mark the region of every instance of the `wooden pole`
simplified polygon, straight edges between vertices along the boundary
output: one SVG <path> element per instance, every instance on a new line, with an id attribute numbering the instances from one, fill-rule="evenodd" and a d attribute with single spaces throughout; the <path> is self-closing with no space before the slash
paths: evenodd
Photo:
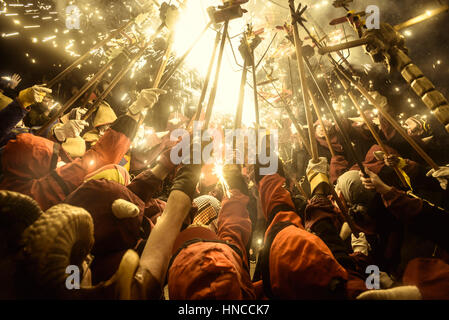
<path id="1" fill-rule="evenodd" d="M 296 130 L 301 141 L 300 141 L 303 145 L 309 156 L 312 157 L 312 153 L 310 147 L 310 146 L 307 142 L 307 140 L 305 136 L 304 135 L 302 126 L 300 126 L 291 109 L 288 105 L 284 103 L 284 107 L 290 119 L 295 127 Z"/>
<path id="2" fill-rule="evenodd" d="M 244 65 L 242 71 L 241 82 L 240 84 L 239 97 L 237 105 L 236 115 L 234 125 L 234 129 L 238 129 L 241 128 L 242 120 L 243 108 L 244 100 L 245 86 L 246 84 L 248 63 L 246 59 L 245 58 Z"/>
<path id="3" fill-rule="evenodd" d="M 306 151 L 311 158 L 312 154 L 310 146 L 307 141 L 306 137 L 304 136 L 303 129 L 299 122 L 296 118 L 292 110 L 288 104 L 285 100 L 281 95 L 273 82 L 271 82 L 272 87 L 274 88 L 278 96 L 283 103 L 286 111 L 298 134 L 298 137 L 299 143 L 303 145 Z M 291 68 L 290 65 L 290 61 L 289 59 L 289 64 L 290 74 L 291 80 L 292 80 Z M 292 91 L 295 91 L 293 87 L 293 81 L 292 81 L 291 81 Z M 262 67 L 262 68 L 267 76 L 268 74 L 263 66 Z"/>
<path id="4" fill-rule="evenodd" d="M 106 97 L 118 83 L 123 77 L 132 67 L 135 63 L 143 54 L 147 46 L 146 46 L 142 48 L 141 48 L 139 52 L 134 56 L 127 66 L 122 69 L 113 79 L 110 83 L 108 87 L 104 90 L 94 103 L 89 109 L 86 113 L 83 118 L 83 120 L 87 120 L 97 108 L 99 105 Z"/>
<path id="5" fill-rule="evenodd" d="M 82 120 L 87 120 L 97 108 L 99 105 L 112 90 L 123 77 L 131 68 L 138 59 L 144 54 L 145 50 L 156 37 L 160 33 L 164 27 L 164 24 L 162 23 L 148 41 L 141 49 L 132 59 L 125 68 L 122 69 L 114 78 L 109 85 L 101 95 L 97 99 L 84 116 Z"/>
<path id="6" fill-rule="evenodd" d="M 303 58 L 302 47 L 302 42 L 299 37 L 299 33 L 296 20 L 295 19 L 294 4 L 294 0 L 289 0 L 290 8 L 292 19 L 292 25 L 294 37 L 294 41 L 298 66 L 298 69 L 300 77 L 303 96 L 303 101 L 307 120 L 312 160 L 314 163 L 318 162 L 318 158 L 317 145 L 314 135 L 313 130 L 313 121 L 311 112 L 310 108 L 309 95 L 307 80 L 305 74 Z"/>
<path id="7" fill-rule="evenodd" d="M 436 9 L 426 11 L 425 13 L 413 18 L 394 26 L 394 28 L 398 31 L 412 26 L 418 23 L 420 23 L 433 17 L 441 13 L 449 10 L 449 6 L 447 4 Z"/>
<path id="8" fill-rule="evenodd" d="M 209 22 L 187 50 L 186 51 L 178 60 L 172 68 L 167 74 L 161 81 L 160 88 L 163 89 L 168 82 L 181 65 L 182 65 L 187 57 L 199 41 L 210 26 L 213 22 Z"/>
<path id="9" fill-rule="evenodd" d="M 252 73 L 253 83 L 254 103 L 255 109 L 256 127 L 257 130 L 260 126 L 260 115 L 259 111 L 258 92 L 257 88 L 256 69 L 255 62 L 254 51 L 251 51 L 251 63 Z"/>
<path id="10" fill-rule="evenodd" d="M 203 109 L 203 105 L 209 85 L 210 79 L 212 72 L 218 47 L 218 45 L 220 42 L 220 32 L 217 32 L 215 41 L 212 53 L 207 72 L 205 81 L 202 89 L 200 98 L 198 103 L 197 110 L 193 119 L 197 122 L 199 120 Z M 189 129 L 190 125 L 189 123 L 188 127 Z"/>
<path id="11" fill-rule="evenodd" d="M 173 46 L 173 43 L 174 33 L 172 32 L 171 31 L 167 41 L 168 43 L 163 57 L 162 58 L 161 63 L 154 81 L 153 80 L 152 88 L 158 88 L 164 72 L 171 54 Z"/>
<path id="12" fill-rule="evenodd" d="M 153 80 L 152 88 L 158 88 L 161 80 L 166 68 L 170 56 L 172 52 L 174 40 L 174 32 L 172 29 L 167 40 L 167 47 L 163 56 L 157 73 L 154 82 Z M 138 128 L 141 126 L 145 118 L 144 114 L 140 114 L 138 124 Z"/>
<path id="13" fill-rule="evenodd" d="M 95 45 L 88 51 L 77 59 L 69 66 L 64 70 L 47 83 L 47 87 L 51 88 L 55 84 L 63 78 L 80 64 L 86 60 L 93 52 L 101 47 L 117 36 L 119 34 L 126 29 L 135 22 L 132 20 L 127 23 L 123 25 L 113 32 L 107 37 L 103 40 L 99 42 Z"/>
<path id="14" fill-rule="evenodd" d="M 387 112 L 383 109 L 369 93 L 361 84 L 350 77 L 344 72 L 338 64 L 336 64 L 337 68 L 346 79 L 352 83 L 369 102 L 371 104 L 378 109 L 378 110 L 382 115 L 393 127 L 411 146 L 424 160 L 431 167 L 436 170 L 440 168 L 435 162 L 407 133 L 397 121 Z"/>
<path id="15" fill-rule="evenodd" d="M 335 157 L 335 153 L 333 149 L 331 141 L 326 127 L 322 118 L 322 116 L 321 112 L 319 108 L 316 100 L 312 93 L 311 93 L 309 89 L 309 96 L 311 97 L 312 103 L 313 106 L 321 126 L 322 126 L 326 142 L 327 142 L 328 146 L 330 152 L 332 157 Z"/>
<path id="16" fill-rule="evenodd" d="M 219 77 L 222 61 L 227 34 L 228 32 L 229 20 L 224 21 L 224 25 L 222 37 L 220 47 L 217 63 L 216 71 L 213 85 L 210 93 L 209 98 L 208 104 L 206 109 L 205 120 L 204 128 L 206 129 L 208 128 L 212 113 L 212 109 L 214 104 L 218 86 Z"/>
<path id="17" fill-rule="evenodd" d="M 351 143 L 349 136 L 345 130 L 340 118 L 335 111 L 333 107 L 329 102 L 324 93 L 319 85 L 315 74 L 310 63 L 306 57 L 305 62 L 312 79 L 315 85 L 323 99 L 328 110 L 332 116 L 340 132 L 343 139 L 343 143 L 346 151 L 350 153 L 357 163 L 364 176 L 368 177 L 365 171 L 362 161 L 359 156 L 355 151 Z"/>
<path id="18" fill-rule="evenodd" d="M 367 126 L 372 135 L 387 157 L 391 154 L 388 151 L 386 146 L 375 129 L 374 125 L 371 119 L 369 119 L 363 111 L 356 98 L 350 90 L 348 83 L 336 72 L 336 75 L 348 95 Z M 393 167 L 394 170 L 400 180 L 402 184 L 405 188 L 409 188 L 408 184 L 403 175 L 397 167 Z"/>
<path id="19" fill-rule="evenodd" d="M 41 135 L 48 130 L 50 126 L 76 102 L 94 83 L 101 78 L 108 69 L 113 65 L 115 61 L 111 60 L 100 69 L 93 77 L 93 78 L 83 85 L 83 87 L 63 105 L 61 109 L 39 129 L 36 133 L 37 135 Z"/>

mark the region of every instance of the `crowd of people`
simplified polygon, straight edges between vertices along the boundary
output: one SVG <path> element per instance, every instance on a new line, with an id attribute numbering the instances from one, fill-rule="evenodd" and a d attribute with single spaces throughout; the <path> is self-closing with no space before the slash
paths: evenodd
<path id="1" fill-rule="evenodd" d="M 163 90 L 144 89 L 126 111 L 119 112 L 104 100 L 88 119 L 85 114 L 95 100 L 95 92 L 84 98 L 85 105 L 75 106 L 63 114 L 48 98 L 52 93 L 52 89 L 39 85 L 19 90 L 20 77 L 16 75 L 2 89 L 0 105 L 0 238 L 0 299 L 131 299 L 160 300 L 214 299 L 225 300 L 280 299 L 449 299 L 449 200 L 447 187 L 449 176 L 449 138 L 439 123 L 417 116 L 411 117 L 405 122 L 409 135 L 440 165 L 439 169 L 431 168 L 380 114 L 368 114 L 387 149 L 378 145 L 362 119 L 342 119 L 344 129 L 330 122 L 316 122 L 314 129 L 320 158 L 311 160 L 302 144 L 289 142 L 280 145 L 277 173 L 261 175 L 265 163 L 224 165 L 222 179 L 212 179 L 208 164 L 174 164 L 170 155 L 177 142 L 170 141 L 168 135 L 145 130 L 152 142 L 131 147 L 146 112 L 154 106 Z M 340 128 L 348 136 L 355 154 L 362 159 L 362 169 L 344 142 Z M 387 99 L 375 94 L 384 108 L 391 111 Z M 57 114 L 61 116 L 45 130 L 40 130 Z M 291 161 L 282 161 L 282 154 L 291 154 Z M 292 136 L 289 123 L 284 126 L 288 137 Z M 307 177 L 300 186 L 299 177 Z M 167 130 L 173 129 L 173 123 L 168 123 Z M 258 243 L 258 232 L 264 240 Z"/>

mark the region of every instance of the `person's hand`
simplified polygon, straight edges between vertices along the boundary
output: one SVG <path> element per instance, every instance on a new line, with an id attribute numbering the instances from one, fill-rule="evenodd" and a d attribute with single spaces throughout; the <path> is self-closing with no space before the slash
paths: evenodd
<path id="1" fill-rule="evenodd" d="M 312 172 L 321 173 L 326 175 L 328 174 L 329 168 L 328 162 L 326 157 L 319 157 L 319 158 L 318 162 L 314 163 L 313 160 L 309 160 L 306 172 Z"/>
<path id="2" fill-rule="evenodd" d="M 438 170 L 432 169 L 425 175 L 429 177 L 431 176 L 435 178 L 439 181 L 440 185 L 443 190 L 446 190 L 447 188 L 449 176 L 449 167 L 447 166 L 445 167 L 440 167 Z"/>
<path id="3" fill-rule="evenodd" d="M 377 91 L 373 91 L 369 92 L 371 96 L 376 102 L 376 103 L 382 107 L 383 107 L 388 104 L 388 101 L 386 97 L 382 95 Z"/>
<path id="4" fill-rule="evenodd" d="M 397 167 L 399 163 L 399 157 L 398 157 L 394 155 L 390 155 L 384 158 L 384 160 L 385 164 L 390 167 Z"/>
<path id="5" fill-rule="evenodd" d="M 354 253 L 359 252 L 365 255 L 366 256 L 368 256 L 368 254 L 371 249 L 370 245 L 367 240 L 365 235 L 362 231 L 361 233 L 360 231 L 358 239 L 354 234 L 351 234 L 351 245 L 354 252 Z"/>
<path id="6" fill-rule="evenodd" d="M 194 162 L 195 160 L 193 154 L 196 152 L 201 152 L 200 159 L 201 159 L 203 149 L 194 147 L 201 143 L 201 148 L 204 147 L 201 142 L 194 139 L 184 140 L 189 138 L 185 135 L 178 144 L 180 147 L 184 143 L 190 142 L 188 154 L 184 154 L 183 149 L 176 150 L 176 148 L 173 148 L 170 153 L 170 158 L 172 162 L 177 162 L 174 159 L 177 151 L 181 152 L 177 160 L 181 160 L 183 164 L 177 172 L 171 191 L 176 190 L 182 191 L 187 195 L 193 200 L 195 195 L 196 187 L 199 181 L 202 167 L 202 164 L 195 164 Z"/>
<path id="7" fill-rule="evenodd" d="M 254 166 L 254 179 L 257 184 L 262 180 L 264 176 L 269 175 L 278 174 L 281 176 L 285 177 L 285 175 L 282 161 L 280 160 L 275 151 L 276 150 L 271 150 L 271 143 L 272 145 L 271 139 L 277 138 L 272 135 L 268 135 L 262 139 L 262 148 L 265 147 L 265 157 L 262 157 L 259 153 L 256 158 L 256 162 Z"/>
<path id="8" fill-rule="evenodd" d="M 173 182 L 173 185 L 171 191 L 177 190 L 181 191 L 191 198 L 192 202 L 196 191 L 196 187 L 199 181 L 201 172 L 202 165 L 191 164 L 187 164 L 180 167 Z"/>
<path id="9" fill-rule="evenodd" d="M 387 185 L 382 181 L 378 175 L 369 170 L 369 169 L 365 168 L 365 170 L 369 177 L 364 177 L 363 173 L 360 171 L 359 173 L 364 187 L 368 190 L 373 190 L 381 194 L 384 194 L 388 192 L 392 189 L 392 187 Z"/>
<path id="10" fill-rule="evenodd" d="M 393 288 L 387 289 L 373 290 L 369 290 L 362 293 L 355 299 L 359 300 L 422 300 L 422 295 L 418 287 L 414 286 L 399 286 Z"/>
<path id="11" fill-rule="evenodd" d="M 69 114 L 69 119 L 72 120 L 81 120 L 84 115 L 85 115 L 87 111 L 88 110 L 80 107 L 79 107 L 71 110 Z"/>
<path id="12" fill-rule="evenodd" d="M 22 80 L 19 74 L 13 74 L 9 83 L 9 87 L 12 89 L 15 89 L 17 86 Z"/>
<path id="13" fill-rule="evenodd" d="M 143 89 L 138 96 L 136 100 L 129 108 L 129 112 L 134 115 L 136 115 L 143 111 L 144 109 L 149 108 L 151 109 L 156 103 L 158 101 L 159 95 L 167 93 L 166 92 L 166 91 L 161 89 L 155 88 L 151 88 L 153 89 Z"/>
<path id="14" fill-rule="evenodd" d="M 326 157 L 320 157 L 316 163 L 311 160 L 309 160 L 308 166 L 306 172 L 307 177 L 310 184 L 311 195 L 315 195 L 319 194 L 323 195 L 327 194 L 330 190 L 329 177 L 328 173 L 329 171 L 329 165 Z"/>
<path id="15" fill-rule="evenodd" d="M 166 148 L 157 159 L 158 163 L 165 167 L 165 168 L 171 172 L 172 171 L 176 169 L 179 165 L 174 164 L 172 160 L 171 159 L 171 153 L 176 144 L 176 143 L 172 141 L 168 141 L 171 143 L 165 143 L 163 144 L 167 147 Z"/>
<path id="16" fill-rule="evenodd" d="M 248 185 L 247 184 L 244 177 L 243 177 L 240 166 L 235 164 L 228 164 L 223 167 L 223 176 L 225 180 L 228 185 L 230 190 L 235 189 L 239 190 L 241 192 L 246 195 L 249 195 Z"/>
<path id="17" fill-rule="evenodd" d="M 89 125 L 87 121 L 81 120 L 70 120 L 65 124 L 61 125 L 57 125 L 54 129 L 54 134 L 57 139 L 59 142 L 63 142 L 68 138 L 74 138 L 80 135 L 80 134 L 84 129 L 85 127 Z"/>
<path id="18" fill-rule="evenodd" d="M 23 108 L 26 108 L 35 103 L 39 103 L 43 101 L 46 94 L 50 93 L 53 91 L 51 89 L 47 88 L 44 86 L 39 85 L 35 85 L 32 87 L 28 88 L 21 91 L 20 92 L 17 98 L 18 102 L 21 104 Z"/>

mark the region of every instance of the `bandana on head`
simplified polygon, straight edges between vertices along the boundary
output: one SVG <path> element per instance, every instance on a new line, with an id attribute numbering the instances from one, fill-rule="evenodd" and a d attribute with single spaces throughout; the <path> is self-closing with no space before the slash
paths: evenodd
<path id="1" fill-rule="evenodd" d="M 196 198 L 192 201 L 198 208 L 197 213 L 193 220 L 193 223 L 207 225 L 213 222 L 213 220 L 217 219 L 221 206 L 220 202 L 214 197 L 208 195 L 204 195 Z"/>

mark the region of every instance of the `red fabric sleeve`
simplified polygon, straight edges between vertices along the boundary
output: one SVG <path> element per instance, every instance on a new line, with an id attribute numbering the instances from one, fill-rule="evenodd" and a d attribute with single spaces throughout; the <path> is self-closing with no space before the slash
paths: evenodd
<path id="1" fill-rule="evenodd" d="M 382 131 L 387 141 L 389 141 L 393 139 L 396 135 L 396 131 L 391 125 L 383 116 L 380 112 L 378 116 L 379 119 L 381 131 Z"/>
<path id="2" fill-rule="evenodd" d="M 409 262 L 403 275 L 403 285 L 413 285 L 417 286 L 424 300 L 436 300 L 449 299 L 449 265 L 440 259 L 432 258 L 417 258 Z"/>
<path id="3" fill-rule="evenodd" d="M 162 181 L 154 175 L 150 168 L 137 176 L 127 187 L 135 194 L 145 203 L 151 200 L 157 192 L 161 190 L 162 186 Z"/>
<path id="4" fill-rule="evenodd" d="M 290 194 L 283 186 L 286 182 L 286 179 L 278 174 L 265 176 L 260 182 L 259 191 L 262 207 L 263 212 L 266 219 L 275 207 L 282 205 L 287 205 L 291 207 L 291 208 L 295 208 Z"/>
<path id="5" fill-rule="evenodd" d="M 87 173 L 92 172 L 106 165 L 119 163 L 129 149 L 131 142 L 127 136 L 112 129 L 109 129 L 100 139 L 81 159 L 81 166 L 86 169 Z"/>
<path id="6" fill-rule="evenodd" d="M 109 129 L 93 148 L 86 152 L 84 156 L 55 170 L 43 178 L 33 180 L 30 189 L 30 194 L 40 205 L 44 210 L 63 201 L 67 195 L 73 191 L 82 184 L 86 175 L 108 164 L 118 164 L 128 150 L 131 142 L 125 135 L 114 130 Z"/>
<path id="7" fill-rule="evenodd" d="M 275 175 L 265 176 L 260 182 L 259 189 L 259 193 L 261 201 L 262 210 L 266 220 L 271 213 L 277 206 L 286 206 L 293 209 L 295 208 L 289 192 L 284 187 L 286 179 L 278 174 L 273 174 Z M 283 209 L 277 213 L 271 222 L 265 233 L 265 238 L 273 226 L 279 222 L 284 222 L 288 221 L 294 224 L 299 228 L 303 228 L 301 219 L 295 211 Z"/>
<path id="8" fill-rule="evenodd" d="M 423 205 L 422 200 L 414 198 L 409 197 L 404 191 L 400 191 L 393 187 L 390 191 L 382 196 L 383 201 L 386 208 L 401 222 L 405 223 L 417 215 L 422 211 Z"/>
<path id="9" fill-rule="evenodd" d="M 249 197 L 243 194 L 238 190 L 231 190 L 231 198 L 223 200 L 221 209 L 218 216 L 218 232 L 217 234 L 220 240 L 225 240 L 239 248 L 243 255 L 243 263 L 247 265 L 246 250 L 246 246 L 249 240 L 251 233 L 251 221 L 246 206 L 249 201 Z"/>
<path id="10" fill-rule="evenodd" d="M 345 173 L 345 172 L 349 170 L 349 164 L 347 160 L 342 156 L 340 155 L 336 155 L 331 158 L 331 160 L 329 170 L 329 175 L 330 181 L 333 185 L 337 181 L 338 177 Z"/>

